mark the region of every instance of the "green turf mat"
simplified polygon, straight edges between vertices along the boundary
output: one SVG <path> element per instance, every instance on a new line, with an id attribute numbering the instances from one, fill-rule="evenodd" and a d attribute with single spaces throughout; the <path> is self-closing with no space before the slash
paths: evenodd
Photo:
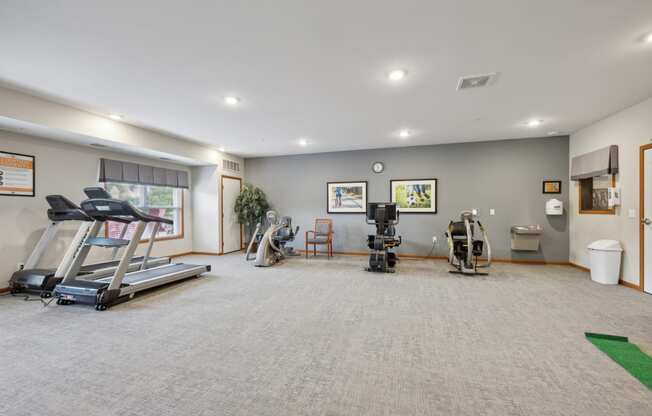
<path id="1" fill-rule="evenodd" d="M 623 336 L 608 335 L 606 334 L 592 333 L 588 332 L 584 335 L 588 338 L 595 338 L 606 339 L 616 341 L 628 342 L 628 338 Z"/>
<path id="2" fill-rule="evenodd" d="M 640 350 L 636 345 L 629 343 L 626 337 L 615 336 L 591 333 L 585 333 L 586 338 L 598 348 L 606 354 L 647 387 L 652 390 L 652 358 Z"/>

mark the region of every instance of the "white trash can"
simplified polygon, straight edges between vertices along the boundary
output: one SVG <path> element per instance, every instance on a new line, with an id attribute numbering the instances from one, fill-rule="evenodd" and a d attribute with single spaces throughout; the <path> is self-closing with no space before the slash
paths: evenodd
<path id="1" fill-rule="evenodd" d="M 592 243 L 587 247 L 589 251 L 590 259 L 590 267 L 591 279 L 596 282 L 603 284 L 618 284 L 620 272 L 620 264 L 623 250 L 621 245 L 618 241 L 612 240 L 599 240 Z"/>

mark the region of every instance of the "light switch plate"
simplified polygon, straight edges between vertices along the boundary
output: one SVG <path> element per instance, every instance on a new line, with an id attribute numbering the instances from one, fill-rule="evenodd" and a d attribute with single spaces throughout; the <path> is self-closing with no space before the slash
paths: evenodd
<path id="1" fill-rule="evenodd" d="M 628 214 L 629 218 L 636 218 L 636 210 L 634 209 L 629 209 Z"/>
<path id="2" fill-rule="evenodd" d="M 495 214 L 495 208 L 494 210 L 493 208 L 489 210 L 489 214 L 490 216 L 494 216 Z"/>

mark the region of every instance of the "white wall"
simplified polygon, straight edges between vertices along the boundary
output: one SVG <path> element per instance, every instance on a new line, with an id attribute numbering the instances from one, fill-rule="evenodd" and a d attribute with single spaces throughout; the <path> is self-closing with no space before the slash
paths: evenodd
<path id="1" fill-rule="evenodd" d="M 61 194 L 76 202 L 85 199 L 83 192 L 84 187 L 97 185 L 99 158 L 104 157 L 142 163 L 156 166 L 189 171 L 188 167 L 120 154 L 23 135 L 0 131 L 0 150 L 32 155 L 36 156 L 36 194 L 34 198 L 22 197 L 0 196 L 0 229 L 2 233 L 0 239 L 0 288 L 7 288 L 9 279 L 19 262 L 23 262 L 30 253 L 47 224 L 45 196 L 49 194 Z M 184 191 L 184 238 L 155 243 L 153 255 L 165 255 L 178 254 L 192 251 L 192 209 L 190 192 Z M 43 266 L 56 266 L 60 258 L 77 228 L 77 225 L 69 224 L 61 231 L 55 245 L 43 259 Z M 94 247 L 92 259 L 104 259 L 110 257 L 110 251 Z M 144 251 L 145 245 L 141 244 L 138 252 Z"/>
<path id="2" fill-rule="evenodd" d="M 192 168 L 193 184 L 192 202 L 193 206 L 193 216 L 198 219 L 193 224 L 193 247 L 195 251 L 209 253 L 217 253 L 220 251 L 219 242 L 219 229 L 220 225 L 219 218 L 219 195 L 218 191 L 219 179 L 218 169 L 214 166 L 207 166 L 205 167 L 196 167 Z"/>
<path id="3" fill-rule="evenodd" d="M 239 162 L 241 170 L 239 173 L 228 171 L 222 169 L 223 164 L 220 162 L 218 166 L 204 166 L 192 168 L 193 184 L 192 202 L 193 206 L 193 217 L 196 219 L 193 225 L 193 251 L 209 253 L 218 253 L 222 252 L 220 234 L 221 220 L 220 222 L 221 207 L 220 192 L 221 180 L 221 176 L 225 175 L 243 178 L 244 172 L 244 161 L 238 157 L 228 156 L 229 159 Z"/>
<path id="4" fill-rule="evenodd" d="M 55 138 L 65 137 L 69 140 L 75 140 L 82 143 L 97 142 L 132 152 L 149 152 L 148 157 L 154 152 L 156 156 L 167 156 L 205 164 L 214 164 L 221 160 L 221 153 L 210 147 L 192 142 L 180 140 L 169 135 L 117 121 L 68 106 L 50 101 L 19 91 L 0 86 L 0 117 L 27 123 L 36 130 L 44 132 L 39 136 Z"/>
<path id="5" fill-rule="evenodd" d="M 617 186 L 621 187 L 622 205 L 616 209 L 616 215 L 578 215 L 578 183 L 572 183 L 570 198 L 570 261 L 588 268 L 589 262 L 586 246 L 592 241 L 600 239 L 618 239 L 624 247 L 622 279 L 627 282 L 639 285 L 639 255 L 638 251 L 639 235 L 639 146 L 652 142 L 652 98 L 643 102 L 586 127 L 571 135 L 569 150 L 571 160 L 575 156 L 614 144 L 619 145 L 619 163 L 620 171 L 617 177 Z M 636 209 L 636 218 L 628 218 L 629 209 Z"/>

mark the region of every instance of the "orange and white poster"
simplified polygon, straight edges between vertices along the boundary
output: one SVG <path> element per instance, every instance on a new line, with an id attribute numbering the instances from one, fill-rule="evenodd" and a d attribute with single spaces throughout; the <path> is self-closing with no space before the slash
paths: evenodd
<path id="1" fill-rule="evenodd" d="M 35 160 L 34 156 L 25 155 L 6 152 L 0 152 L 0 196 L 4 195 L 23 196 L 35 196 L 34 184 L 35 186 L 34 164 Z"/>

